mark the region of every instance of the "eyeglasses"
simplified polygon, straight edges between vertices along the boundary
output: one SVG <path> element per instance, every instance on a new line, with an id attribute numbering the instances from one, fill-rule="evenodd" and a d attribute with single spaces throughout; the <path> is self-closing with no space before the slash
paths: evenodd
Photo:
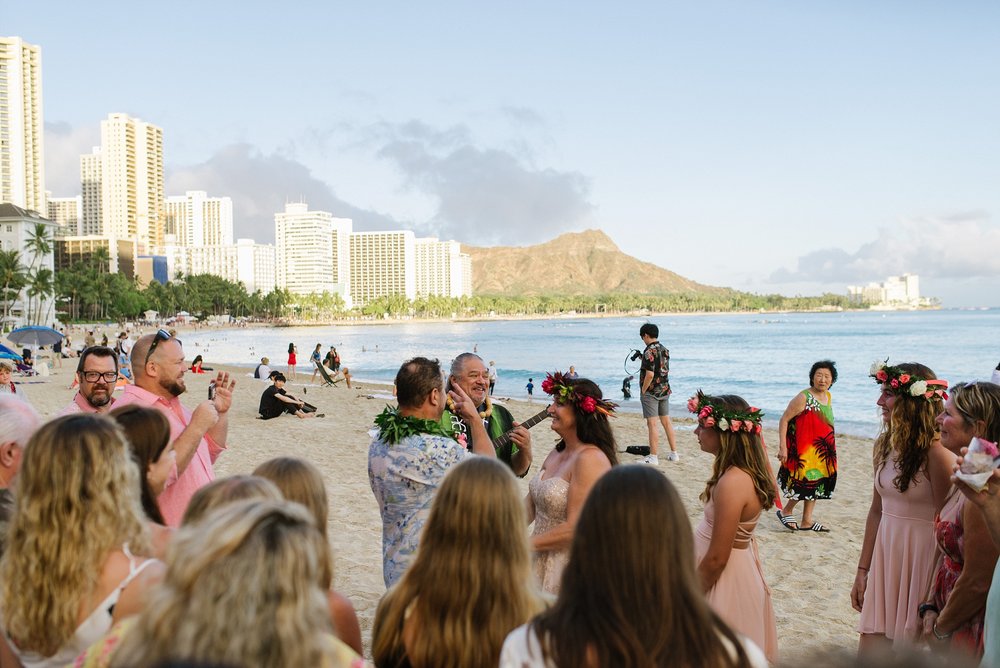
<path id="1" fill-rule="evenodd" d="M 94 383 L 101 379 L 108 383 L 116 382 L 119 373 L 115 372 L 82 371 L 84 372 L 80 372 L 86 382 Z"/>
<path id="2" fill-rule="evenodd" d="M 159 329 L 156 333 L 155 337 L 146 354 L 144 362 L 144 366 L 148 363 L 153 353 L 161 341 L 165 341 L 172 338 L 169 332 L 163 329 Z"/>

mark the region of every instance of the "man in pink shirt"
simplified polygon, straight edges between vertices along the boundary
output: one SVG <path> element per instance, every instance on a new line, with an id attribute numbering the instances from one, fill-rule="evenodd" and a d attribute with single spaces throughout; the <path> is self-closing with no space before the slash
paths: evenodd
<path id="1" fill-rule="evenodd" d="M 231 406 L 235 381 L 231 381 L 228 373 L 219 371 L 215 380 L 215 399 L 200 402 L 193 412 L 181 405 L 179 396 L 186 391 L 184 376 L 186 368 L 181 342 L 162 329 L 155 334 L 141 337 L 132 347 L 132 364 L 135 384 L 126 387 L 122 397 L 116 401 L 116 407 L 135 403 L 161 410 L 170 422 L 173 447 L 176 454 L 175 468 L 168 477 L 164 490 L 156 500 L 168 525 L 177 527 L 192 496 L 200 487 L 214 480 L 213 464 L 226 445 L 228 429 L 228 412 Z"/>
<path id="2" fill-rule="evenodd" d="M 81 353 L 76 374 L 79 385 L 79 390 L 70 403 L 59 414 L 60 416 L 79 412 L 90 413 L 106 413 L 111 410 L 115 401 L 113 394 L 118 378 L 118 367 L 117 356 L 111 348 L 104 346 L 92 346 Z"/>

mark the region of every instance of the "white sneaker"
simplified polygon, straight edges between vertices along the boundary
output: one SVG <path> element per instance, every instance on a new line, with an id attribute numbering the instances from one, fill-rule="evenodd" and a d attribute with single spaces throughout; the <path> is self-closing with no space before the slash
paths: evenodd
<path id="1" fill-rule="evenodd" d="M 667 460 L 675 462 L 680 460 L 680 458 L 679 453 L 675 451 L 671 451 L 671 452 L 667 454 Z"/>
<path id="2" fill-rule="evenodd" d="M 655 465 L 659 464 L 658 456 L 652 454 L 647 456 L 643 459 L 643 463 L 648 464 Z"/>

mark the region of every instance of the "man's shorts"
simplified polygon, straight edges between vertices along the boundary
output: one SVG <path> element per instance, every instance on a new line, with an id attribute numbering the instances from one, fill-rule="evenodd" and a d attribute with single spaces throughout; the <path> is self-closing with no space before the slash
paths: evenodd
<path id="1" fill-rule="evenodd" d="M 657 397 L 648 392 L 641 395 L 641 401 L 643 417 L 648 419 L 649 418 L 669 415 L 669 395 L 665 395 L 661 397 Z"/>

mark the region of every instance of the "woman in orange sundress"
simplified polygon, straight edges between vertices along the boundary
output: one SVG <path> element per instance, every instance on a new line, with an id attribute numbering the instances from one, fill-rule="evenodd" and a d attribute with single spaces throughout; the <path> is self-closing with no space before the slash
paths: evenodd
<path id="1" fill-rule="evenodd" d="M 916 642 L 920 634 L 919 604 L 924 600 L 932 573 L 935 553 L 934 520 L 946 500 L 955 456 L 941 445 L 935 418 L 942 408 L 948 382 L 938 379 L 932 370 L 922 364 L 910 363 L 889 366 L 884 362 L 876 362 L 869 373 L 882 388 L 877 404 L 882 410 L 883 424 L 874 446 L 874 489 L 855 580 L 851 593 L 852 606 L 861 613 L 858 629 L 860 635 L 859 654 L 881 653 L 891 645 L 897 648 Z"/>
<path id="2" fill-rule="evenodd" d="M 776 660 L 778 651 L 776 625 L 770 590 L 767 585 L 753 532 L 762 512 L 773 506 L 776 491 L 761 437 L 761 412 L 736 395 L 708 396 L 700 391 L 688 401 L 688 409 L 699 416 L 695 434 L 702 450 L 715 456 L 713 472 L 701 497 L 705 504 L 704 517 L 695 532 L 697 568 L 708 602 L 719 616 L 735 630 L 746 636 L 761 648 L 770 662 Z"/>

